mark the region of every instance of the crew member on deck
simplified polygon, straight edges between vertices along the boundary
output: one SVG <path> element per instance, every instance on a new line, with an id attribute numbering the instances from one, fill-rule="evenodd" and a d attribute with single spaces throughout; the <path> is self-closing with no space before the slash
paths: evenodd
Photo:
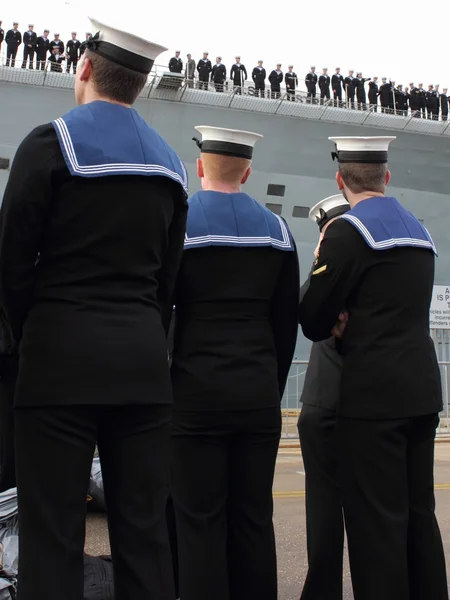
<path id="1" fill-rule="evenodd" d="M 346 103 L 348 108 L 353 108 L 355 97 L 355 93 L 354 76 L 353 78 L 354 71 L 350 69 L 348 76 L 344 80 L 345 89 L 346 95 Z"/>
<path id="2" fill-rule="evenodd" d="M 197 66 L 197 70 L 199 74 L 199 89 L 208 90 L 208 85 L 210 74 L 212 71 L 212 66 L 211 62 L 208 57 L 209 53 L 204 51 L 203 58 L 199 60 Z"/>
<path id="3" fill-rule="evenodd" d="M 379 89 L 379 93 L 381 106 L 381 112 L 388 112 L 392 101 L 392 86 L 390 82 L 388 83 L 386 77 L 382 77 L 382 84 Z"/>
<path id="4" fill-rule="evenodd" d="M 176 318 L 172 373 L 174 396 L 171 483 L 177 518 L 179 557 L 180 598 L 184 600 L 222 600 L 251 598 L 277 600 L 276 552 L 272 519 L 273 507 L 272 486 L 281 428 L 280 404 L 290 368 L 297 336 L 299 287 L 297 252 L 286 223 L 240 189 L 249 176 L 254 143 L 263 136 L 254 133 L 202 126 L 196 128 L 202 136 L 201 155 L 197 168 L 204 189 L 190 198 L 184 253 L 176 288 Z"/>
<path id="5" fill-rule="evenodd" d="M 419 110 L 422 118 L 426 119 L 426 92 L 423 87 L 423 83 L 419 83 L 418 87 L 419 91 L 418 96 L 418 100 Z"/>
<path id="6" fill-rule="evenodd" d="M 24 50 L 22 66 L 24 70 L 27 66 L 28 61 L 29 63 L 29 68 L 32 69 L 34 68 L 34 57 L 36 49 L 37 43 L 37 35 L 34 31 L 34 25 L 30 24 L 28 31 L 24 33 L 23 38 Z"/>
<path id="7" fill-rule="evenodd" d="M 234 86 L 234 92 L 237 94 L 242 94 L 242 90 L 244 83 L 247 79 L 247 72 L 245 66 L 239 61 L 241 60 L 239 56 L 235 57 L 236 63 L 231 67 L 230 77 L 233 82 Z"/>
<path id="8" fill-rule="evenodd" d="M 319 83 L 320 95 L 321 103 L 323 103 L 325 99 L 330 100 L 330 78 L 328 74 L 328 69 L 324 67 L 322 75 L 321 74 L 319 78 Z"/>
<path id="9" fill-rule="evenodd" d="M 53 72 L 62 73 L 62 62 L 65 60 L 65 56 L 60 54 L 59 49 L 56 45 L 52 50 L 48 60 L 48 63 L 50 67 L 50 71 Z"/>
<path id="10" fill-rule="evenodd" d="M 338 451 L 335 439 L 336 411 L 338 406 L 343 360 L 339 350 L 340 341 L 332 336 L 325 340 L 313 344 L 305 377 L 301 399 L 302 406 L 298 427 L 303 461 L 305 472 L 307 538 L 308 556 L 308 571 L 300 600 L 313 600 L 328 598 L 332 600 L 342 599 L 343 591 L 343 561 L 344 527 L 341 496 L 338 484 L 337 459 Z M 350 210 L 350 206 L 342 195 L 338 194 L 322 200 L 310 210 L 310 218 L 318 224 L 322 239 L 328 226 L 338 217 Z M 300 299 L 304 296 L 309 286 L 311 274 L 301 288 Z M 319 244 L 315 253 L 317 259 Z"/>
<path id="11" fill-rule="evenodd" d="M 356 89 L 356 95 L 358 107 L 359 110 L 366 110 L 366 98 L 365 83 L 371 80 L 370 78 L 363 78 L 361 72 L 358 72 L 357 77 L 353 80 L 355 91 Z"/>
<path id="12" fill-rule="evenodd" d="M 318 78 L 315 72 L 315 68 L 316 67 L 312 66 L 309 73 L 305 76 L 305 83 L 307 90 L 307 102 L 315 102 L 316 94 L 316 89 Z"/>
<path id="13" fill-rule="evenodd" d="M 344 362 L 336 429 L 340 463 L 339 474 L 355 600 L 448 600 L 445 561 L 441 538 L 434 511 L 433 472 L 434 437 L 442 404 L 440 374 L 433 342 L 429 334 L 429 310 L 434 278 L 435 246 L 425 227 L 394 198 L 385 196 L 385 188 L 391 178 L 387 167 L 388 145 L 395 137 L 329 138 L 337 145 L 333 156 L 340 164 L 335 180 L 352 209 L 329 226 L 323 238 L 311 280 L 300 306 L 300 320 L 304 335 L 315 342 L 328 339 L 331 332 L 340 339 Z"/>
<path id="14" fill-rule="evenodd" d="M 255 96 L 258 97 L 264 98 L 265 94 L 265 89 L 266 71 L 263 65 L 263 61 L 258 61 L 258 65 L 254 68 L 252 73 L 252 77 L 255 87 Z"/>
<path id="15" fill-rule="evenodd" d="M 191 54 L 189 53 L 186 58 L 187 58 L 186 62 L 185 71 L 185 79 L 189 88 L 193 88 L 196 69 L 196 64 L 194 59 L 193 59 Z"/>
<path id="16" fill-rule="evenodd" d="M 344 80 L 342 75 L 340 73 L 340 68 L 336 68 L 335 74 L 333 74 L 331 82 L 333 93 L 334 102 L 335 106 L 342 106 L 342 88 L 344 84 Z"/>
<path id="17" fill-rule="evenodd" d="M 298 84 L 298 79 L 297 75 L 293 70 L 293 65 L 288 65 L 288 71 L 285 76 L 285 81 L 287 93 L 286 97 L 288 101 L 295 101 L 295 91 Z"/>
<path id="18" fill-rule="evenodd" d="M 22 35 L 18 28 L 18 22 L 13 22 L 13 28 L 9 30 L 6 34 L 5 38 L 5 42 L 7 47 L 7 55 L 6 66 L 9 67 L 9 66 L 14 67 L 18 48 L 22 42 Z"/>
<path id="19" fill-rule="evenodd" d="M 170 59 L 169 64 L 169 71 L 174 73 L 178 73 L 181 74 L 183 69 L 183 62 L 181 58 L 180 57 L 180 51 L 176 51 L 175 56 Z"/>
<path id="20" fill-rule="evenodd" d="M 21 600 L 82 600 L 86 493 L 95 446 L 99 449 L 107 505 L 115 579 L 115 600 L 175 600 L 172 567 L 165 517 L 167 495 L 166 460 L 170 431 L 172 396 L 166 338 L 172 311 L 171 295 L 182 254 L 187 211 L 187 171 L 176 153 L 131 107 L 145 85 L 155 59 L 165 48 L 92 20 L 95 32 L 78 66 L 75 82 L 76 108 L 51 123 L 35 128 L 17 149 L 0 213 L 0 305 L 20 349 L 19 372 L 15 397 L 16 458 L 20 529 L 19 551 L 20 575 L 18 595 Z M 51 564 L 51 580 L 42 576 Z"/>
<path id="21" fill-rule="evenodd" d="M 37 40 L 36 54 L 37 60 L 37 69 L 45 70 L 48 53 L 50 49 L 49 30 L 47 29 L 43 31 L 43 35 L 38 37 Z"/>
<path id="22" fill-rule="evenodd" d="M 60 56 L 61 55 L 65 54 L 64 53 L 65 48 L 64 43 L 60 38 L 60 34 L 55 32 L 54 37 L 54 41 L 53 39 L 50 43 L 50 52 L 53 52 L 54 47 L 58 48 Z"/>
<path id="23" fill-rule="evenodd" d="M 79 58 L 80 58 L 80 48 L 81 44 L 79 40 L 77 40 L 77 33 L 72 31 L 72 38 L 68 41 L 66 46 L 67 60 L 67 73 L 70 73 L 71 66 L 73 69 L 73 73 L 76 74 L 76 70 Z"/>
<path id="24" fill-rule="evenodd" d="M 374 76 L 372 81 L 369 81 L 369 90 L 368 94 L 369 104 L 374 112 L 377 112 L 378 104 L 379 89 L 378 84 L 378 76 Z"/>
<path id="25" fill-rule="evenodd" d="M 449 104 L 450 100 L 448 96 L 448 89 L 444 87 L 443 92 L 440 96 L 440 101 L 441 117 L 443 121 L 447 121 L 448 117 L 449 108 Z"/>
<path id="26" fill-rule="evenodd" d="M 2 27 L 2 22 L 0 19 L 0 49 L 1 51 L 1 47 L 2 43 L 4 40 L 5 33 L 3 28 Z"/>
<path id="27" fill-rule="evenodd" d="M 224 92 L 224 87 L 226 80 L 226 67 L 222 64 L 220 55 L 216 59 L 216 63 L 212 69 L 211 78 L 215 86 L 216 92 Z"/>
<path id="28" fill-rule="evenodd" d="M 283 81 L 283 73 L 281 70 L 281 64 L 277 64 L 277 68 L 272 71 L 269 76 L 269 80 L 271 87 L 271 99 L 279 99 L 281 95 L 281 84 Z"/>

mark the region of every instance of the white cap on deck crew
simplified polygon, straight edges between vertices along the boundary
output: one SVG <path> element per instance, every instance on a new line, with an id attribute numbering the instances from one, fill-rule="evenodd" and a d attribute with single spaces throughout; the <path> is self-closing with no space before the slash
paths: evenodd
<path id="1" fill-rule="evenodd" d="M 257 141 L 265 137 L 261 134 L 245 131 L 208 126 L 196 126 L 195 129 L 203 136 L 201 141 L 196 138 L 194 138 L 202 153 L 211 153 L 242 158 L 251 159 L 253 154 L 253 149 Z"/>
<path id="2" fill-rule="evenodd" d="M 387 163 L 388 159 L 388 149 L 391 142 L 397 138 L 395 136 L 347 137 L 329 137 L 328 139 L 334 143 L 337 151 L 332 153 L 333 160 L 337 159 L 339 163 L 369 163 L 378 164 Z"/>
<path id="3" fill-rule="evenodd" d="M 332 219 L 345 213 L 350 210 L 350 205 L 342 194 L 338 194 L 331 196 L 324 199 L 319 202 L 310 209 L 309 218 L 315 222 L 318 225 L 320 232 L 326 224 Z"/>
<path id="4" fill-rule="evenodd" d="M 167 50 L 166 47 L 153 43 L 128 32 L 106 25 L 93 18 L 89 18 L 92 25 L 93 30 L 97 32 L 87 43 L 87 48 L 91 51 L 98 54 L 111 61 L 135 71 L 146 74 L 150 73 L 155 60 L 161 53 Z"/>

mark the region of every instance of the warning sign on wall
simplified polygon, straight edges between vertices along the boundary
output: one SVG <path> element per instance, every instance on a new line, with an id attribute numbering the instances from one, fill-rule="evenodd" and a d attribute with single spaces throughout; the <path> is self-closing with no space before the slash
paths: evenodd
<path id="1" fill-rule="evenodd" d="M 436 285 L 433 288 L 433 292 L 430 309 L 430 329 L 450 329 L 450 286 Z"/>

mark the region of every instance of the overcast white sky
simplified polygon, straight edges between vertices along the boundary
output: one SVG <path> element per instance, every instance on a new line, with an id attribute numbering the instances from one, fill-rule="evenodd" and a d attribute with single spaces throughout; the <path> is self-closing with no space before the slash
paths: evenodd
<path id="1" fill-rule="evenodd" d="M 346 76 L 348 69 L 362 70 L 364 77 L 389 77 L 404 85 L 411 83 L 440 84 L 441 88 L 450 86 L 450 69 L 448 53 L 450 2 L 441 0 L 432 3 L 432 9 L 419 2 L 343 0 L 300 1 L 288 0 L 244 0 L 234 3 L 212 1 L 142 0 L 59 0 L 40 2 L 33 0 L 17 0 L 1 4 L 0 15 L 5 31 L 11 27 L 13 20 L 19 20 L 21 32 L 27 29 L 28 22 L 33 22 L 39 35 L 46 26 L 53 32 L 58 30 L 64 42 L 70 38 L 70 32 L 75 28 L 81 41 L 89 27 L 88 14 L 110 25 L 122 27 L 168 47 L 169 51 L 158 58 L 157 64 L 166 64 L 177 48 L 181 51 L 183 60 L 189 51 L 197 61 L 206 50 L 212 62 L 219 53 L 229 69 L 238 53 L 249 71 L 259 59 L 264 60 L 265 68 L 271 70 L 280 61 L 285 70 L 290 62 L 302 80 L 312 63 L 320 70 L 328 66 L 330 76 L 337 65 Z"/>

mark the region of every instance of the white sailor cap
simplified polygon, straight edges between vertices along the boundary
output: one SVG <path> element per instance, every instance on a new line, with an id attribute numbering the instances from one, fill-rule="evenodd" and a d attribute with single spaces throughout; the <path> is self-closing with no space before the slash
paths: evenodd
<path id="1" fill-rule="evenodd" d="M 322 200 L 310 209 L 309 218 L 315 222 L 318 226 L 320 231 L 322 231 L 323 227 L 332 219 L 345 213 L 351 209 L 349 204 L 342 194 L 336 194 Z"/>
<path id="2" fill-rule="evenodd" d="M 202 153 L 210 153 L 236 157 L 240 158 L 251 159 L 253 154 L 253 149 L 256 142 L 264 137 L 263 135 L 246 131 L 206 126 L 196 126 L 195 129 L 203 136 L 201 141 L 196 138 L 191 138 L 196 142 Z"/>
<path id="3" fill-rule="evenodd" d="M 336 151 L 331 153 L 333 160 L 337 159 L 339 163 L 365 163 L 382 164 L 388 162 L 388 149 L 390 142 L 396 139 L 396 136 L 351 137 L 329 137 L 328 139 L 334 143 L 336 147 Z"/>
<path id="4" fill-rule="evenodd" d="M 93 30 L 97 32 L 87 43 L 87 48 L 91 51 L 98 54 L 106 59 L 135 71 L 146 74 L 150 73 L 155 60 L 161 53 L 167 50 L 166 47 L 150 42 L 133 34 L 108 26 L 93 18 L 89 18 L 92 26 Z"/>

